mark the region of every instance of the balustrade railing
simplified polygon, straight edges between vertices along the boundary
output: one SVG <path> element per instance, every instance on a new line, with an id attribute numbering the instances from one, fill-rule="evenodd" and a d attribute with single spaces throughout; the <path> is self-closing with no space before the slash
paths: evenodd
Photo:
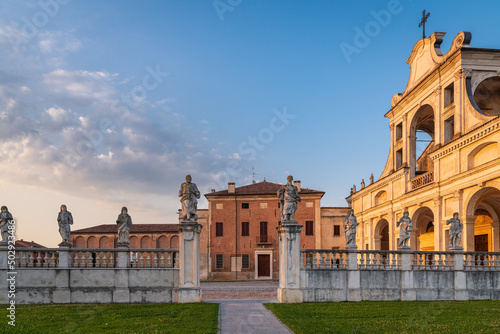
<path id="1" fill-rule="evenodd" d="M 432 172 L 428 172 L 426 173 L 421 175 L 411 180 L 411 189 L 416 189 L 426 185 L 434 182 L 434 173 Z"/>
<path id="2" fill-rule="evenodd" d="M 59 266 L 59 256 L 60 252 L 69 252 L 70 267 L 75 268 L 116 268 L 118 264 L 118 252 L 126 253 L 128 268 L 178 268 L 178 250 L 174 249 L 128 249 L 124 250 L 120 249 L 80 249 L 72 248 L 65 250 L 58 248 L 37 249 L 32 248 L 28 249 L 16 250 L 15 266 L 25 268 L 54 268 Z"/>
<path id="3" fill-rule="evenodd" d="M 433 252 L 417 251 L 412 253 L 412 257 L 411 268 L 415 270 L 454 270 L 455 266 L 454 259 L 455 253 L 451 252 Z"/>
<path id="4" fill-rule="evenodd" d="M 347 251 L 343 250 L 301 250 L 302 268 L 305 269 L 345 269 L 347 261 Z"/>
<path id="5" fill-rule="evenodd" d="M 477 271 L 500 271 L 500 253 L 473 252 L 464 252 L 464 270 Z"/>
<path id="6" fill-rule="evenodd" d="M 15 258 L 15 267 L 23 267 L 30 268 L 34 267 L 41 268 L 54 268 L 58 266 L 58 255 L 57 251 L 60 249 L 35 249 L 16 249 Z"/>
<path id="7" fill-rule="evenodd" d="M 500 271 L 500 253 L 470 252 L 461 253 L 449 252 L 419 251 L 410 251 L 408 267 L 412 270 L 425 270 L 448 271 L 457 270 L 455 260 L 457 255 L 462 256 L 463 260 L 463 267 L 458 270 L 477 271 Z M 348 253 L 352 253 L 352 251 L 340 250 L 301 250 L 301 269 L 346 269 L 348 266 Z M 403 268 L 402 257 L 403 252 L 397 251 L 384 251 L 360 250 L 355 252 L 357 255 L 357 268 L 364 270 L 400 270 Z"/>
<path id="8" fill-rule="evenodd" d="M 382 269 L 389 270 L 394 270 L 401 269 L 401 261 L 400 252 L 394 251 L 358 251 L 359 254 L 358 259 L 358 269 L 367 269 L 378 270 Z"/>

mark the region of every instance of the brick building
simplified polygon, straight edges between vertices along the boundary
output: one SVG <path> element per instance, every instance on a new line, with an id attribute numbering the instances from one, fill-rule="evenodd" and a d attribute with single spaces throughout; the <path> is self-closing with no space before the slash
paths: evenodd
<path id="1" fill-rule="evenodd" d="M 179 248 L 178 224 L 133 224 L 130 231 L 130 248 Z M 116 224 L 104 224 L 72 231 L 70 241 L 74 248 L 116 248 L 116 245 L 118 236 Z"/>
<path id="2" fill-rule="evenodd" d="M 280 210 L 277 192 L 282 185 L 265 181 L 236 188 L 234 183 L 228 183 L 228 190 L 216 191 L 204 195 L 208 201 L 208 257 L 209 261 L 207 278 L 212 279 L 237 279 L 278 278 L 278 256 L 279 242 L 276 229 L 280 221 Z M 295 218 L 303 228 L 301 234 L 301 249 L 340 248 L 345 247 L 344 233 L 340 223 L 347 212 L 348 208 L 328 208 L 322 212 L 321 199 L 325 195 L 323 191 L 301 188 L 301 181 L 293 181 L 299 190 L 302 201 L 298 203 L 298 207 Z M 340 226 L 335 232 L 334 222 Z M 338 231 L 338 236 L 334 237 L 334 233 Z"/>

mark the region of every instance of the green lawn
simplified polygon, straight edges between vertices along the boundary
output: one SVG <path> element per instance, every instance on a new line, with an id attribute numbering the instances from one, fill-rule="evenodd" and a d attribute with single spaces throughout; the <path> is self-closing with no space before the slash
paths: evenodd
<path id="1" fill-rule="evenodd" d="M 34 305 L 16 306 L 16 327 L 14 328 L 7 324 L 8 319 L 5 315 L 7 311 L 2 305 L 4 311 L 0 312 L 1 316 L 0 333 L 117 333 L 216 333 L 218 321 L 218 304 L 212 303 L 194 303 L 192 304 L 126 305 L 115 304 L 109 305 Z"/>
<path id="2" fill-rule="evenodd" d="M 315 303 L 293 304 L 265 304 L 281 321 L 297 334 L 302 333 L 500 333 L 500 301 L 475 301 L 455 302 L 451 301 L 427 302 L 422 301 L 412 302 L 395 301 L 391 302 L 370 302 Z"/>

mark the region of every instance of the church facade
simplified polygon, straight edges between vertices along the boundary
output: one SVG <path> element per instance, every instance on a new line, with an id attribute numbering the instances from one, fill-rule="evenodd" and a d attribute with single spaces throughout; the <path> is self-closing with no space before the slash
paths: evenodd
<path id="1" fill-rule="evenodd" d="M 385 115 L 390 121 L 390 150 L 386 165 L 379 179 L 357 191 L 353 190 L 347 200 L 359 221 L 357 240 L 358 249 L 397 250 L 400 232 L 396 226 L 404 211 L 409 211 L 414 226 L 409 244 L 413 250 L 432 251 L 444 251 L 449 249 L 449 226 L 445 223 L 457 212 L 463 224 L 462 245 L 465 251 L 500 251 L 500 74 L 500 50 L 475 48 L 470 47 L 471 33 L 461 32 L 454 38 L 450 50 L 443 55 L 440 48 L 445 33 L 436 32 L 429 37 L 419 40 L 415 45 L 407 62 L 410 67 L 410 76 L 404 93 L 393 95 L 390 109 Z"/>

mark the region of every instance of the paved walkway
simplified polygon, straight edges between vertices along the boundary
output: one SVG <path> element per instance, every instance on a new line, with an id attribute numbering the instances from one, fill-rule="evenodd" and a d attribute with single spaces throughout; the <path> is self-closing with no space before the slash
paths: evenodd
<path id="1" fill-rule="evenodd" d="M 276 302 L 278 282 L 270 280 L 268 281 L 254 281 L 214 282 L 201 282 L 203 301 L 210 302 L 219 303 L 219 333 L 223 334 L 230 333 L 293 333 L 270 311 L 261 303 Z"/>

